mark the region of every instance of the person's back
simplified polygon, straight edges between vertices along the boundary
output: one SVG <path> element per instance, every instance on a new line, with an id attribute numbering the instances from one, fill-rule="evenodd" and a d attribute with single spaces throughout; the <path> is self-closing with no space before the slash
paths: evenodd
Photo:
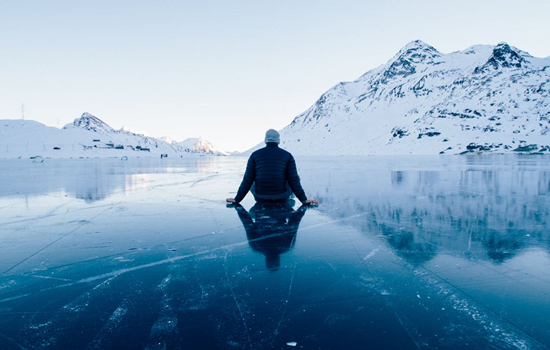
<path id="1" fill-rule="evenodd" d="M 293 156 L 288 152 L 282 149 L 274 142 L 266 143 L 266 147 L 256 151 L 251 155 L 247 169 L 247 173 L 251 178 L 245 180 L 252 180 L 254 184 L 253 194 L 257 200 L 286 200 L 290 196 L 289 187 L 295 194 L 299 200 L 304 201 L 307 199 L 301 186 Z M 239 189 L 236 200 L 244 197 L 247 185 L 245 182 L 244 187 Z"/>
<path id="2" fill-rule="evenodd" d="M 294 158 L 289 152 L 278 147 L 279 141 L 279 133 L 275 130 L 271 129 L 266 132 L 265 147 L 252 153 L 248 161 L 246 171 L 239 189 L 235 198 L 228 198 L 227 201 L 231 203 L 239 203 L 251 189 L 256 201 L 274 202 L 285 201 L 289 199 L 292 193 L 304 204 L 319 204 L 314 200 L 308 200 L 300 183 Z"/>

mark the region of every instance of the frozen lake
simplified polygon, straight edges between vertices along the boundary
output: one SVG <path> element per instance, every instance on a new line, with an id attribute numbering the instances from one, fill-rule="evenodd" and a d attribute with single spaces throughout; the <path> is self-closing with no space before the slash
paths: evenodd
<path id="1" fill-rule="evenodd" d="M 363 157 L 297 158 L 298 167 L 307 196 L 321 201 L 318 208 L 283 207 L 269 208 L 255 206 L 250 194 L 239 207 L 226 207 L 224 199 L 235 195 L 247 161 L 239 157 L 174 159 L 94 159 L 48 160 L 41 164 L 25 160 L 0 160 L 0 349 L 381 349 L 385 348 L 412 349 L 546 349 L 550 347 L 550 158 L 546 156 L 470 156 L 420 157 Z"/>

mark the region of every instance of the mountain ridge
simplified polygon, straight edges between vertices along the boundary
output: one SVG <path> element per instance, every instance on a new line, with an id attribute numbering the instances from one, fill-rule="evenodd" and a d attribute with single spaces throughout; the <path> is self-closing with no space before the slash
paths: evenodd
<path id="1" fill-rule="evenodd" d="M 66 125 L 61 129 L 47 126 L 41 123 L 31 120 L 0 120 L 0 158 L 13 158 L 34 156 L 39 155 L 47 157 L 109 157 L 128 156 L 143 157 L 162 156 L 209 155 L 223 156 L 228 154 L 218 149 L 210 142 L 201 138 L 190 138 L 180 142 L 173 141 L 166 138 L 156 138 L 128 131 L 123 128 L 116 130 L 100 119 L 85 111 L 81 117 Z"/>
<path id="2" fill-rule="evenodd" d="M 338 83 L 328 90 L 308 109 L 293 119 L 291 123 L 281 130 L 281 146 L 296 154 L 307 155 L 359 155 L 449 154 L 472 153 L 546 152 L 550 151 L 548 133 L 550 126 L 550 59 L 535 57 L 504 42 L 494 45 L 474 45 L 465 50 L 444 54 L 422 41 L 416 40 L 407 44 L 385 64 L 370 70 L 354 81 Z M 261 147 L 261 143 L 244 154 Z"/>

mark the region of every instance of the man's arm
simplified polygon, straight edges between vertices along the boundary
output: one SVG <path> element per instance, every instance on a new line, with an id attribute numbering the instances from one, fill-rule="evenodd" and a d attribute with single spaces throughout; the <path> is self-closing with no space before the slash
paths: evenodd
<path id="1" fill-rule="evenodd" d="M 239 187 L 237 194 L 233 201 L 234 203 L 240 203 L 244 198 L 250 189 L 254 181 L 255 177 L 255 164 L 252 154 L 247 163 L 247 167 L 240 186 Z M 226 200 L 230 202 L 231 197 Z"/>
<path id="2" fill-rule="evenodd" d="M 293 192 L 299 200 L 303 203 L 307 202 L 307 198 L 303 189 L 300 182 L 300 178 L 299 178 L 295 161 L 292 155 L 291 155 L 287 165 L 287 171 L 286 175 L 288 183 Z"/>

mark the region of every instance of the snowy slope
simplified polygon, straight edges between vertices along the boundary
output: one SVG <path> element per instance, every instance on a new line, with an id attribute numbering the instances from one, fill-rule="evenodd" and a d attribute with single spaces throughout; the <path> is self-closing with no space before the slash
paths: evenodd
<path id="1" fill-rule="evenodd" d="M 281 147 L 301 155 L 390 154 L 455 154 L 465 152 L 492 152 L 501 153 L 517 151 L 548 152 L 550 143 L 550 58 L 536 58 L 505 43 L 494 46 L 474 46 L 459 52 L 443 54 L 422 41 L 414 41 L 407 45 L 385 64 L 368 72 L 355 81 L 339 83 L 322 95 L 316 103 L 281 131 Z"/>
<path id="2" fill-rule="evenodd" d="M 115 130 L 98 118 L 88 113 L 84 113 L 80 118 L 75 119 L 73 123 L 67 125 L 62 129 L 49 127 L 35 121 L 25 120 L 0 120 L 0 158 L 12 158 L 36 156 L 65 158 L 70 157 L 159 157 L 162 153 L 172 157 L 181 155 L 198 154 L 225 155 L 225 153 L 217 149 L 210 143 L 202 138 L 196 139 L 188 139 L 182 142 L 168 141 L 134 133 L 123 129 Z"/>
<path id="3" fill-rule="evenodd" d="M 173 143 L 173 146 L 177 149 L 184 150 L 187 152 L 200 153 L 217 154 L 221 152 L 210 142 L 206 140 L 201 137 L 197 138 L 189 138 L 183 141 Z"/>

